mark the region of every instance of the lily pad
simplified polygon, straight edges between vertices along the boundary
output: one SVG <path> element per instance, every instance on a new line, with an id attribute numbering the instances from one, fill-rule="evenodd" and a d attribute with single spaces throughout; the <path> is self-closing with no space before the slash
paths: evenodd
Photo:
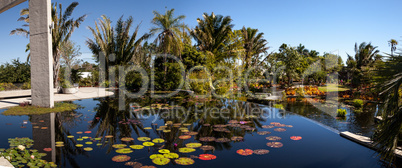
<path id="1" fill-rule="evenodd" d="M 113 135 L 106 135 L 105 138 L 113 138 Z"/>
<path id="2" fill-rule="evenodd" d="M 154 143 L 150 142 L 145 142 L 144 141 L 143 146 L 154 146 Z"/>
<path id="3" fill-rule="evenodd" d="M 145 130 L 149 130 L 153 128 L 150 127 L 144 127 Z"/>
<path id="4" fill-rule="evenodd" d="M 80 132 L 75 132 L 78 134 L 82 134 L 84 132 L 78 131 Z"/>
<path id="5" fill-rule="evenodd" d="M 179 155 L 176 153 L 165 153 L 167 154 L 163 154 L 163 156 L 170 159 L 174 159 L 179 158 Z"/>
<path id="6" fill-rule="evenodd" d="M 270 136 L 265 138 L 268 140 L 273 141 L 277 141 L 283 139 L 281 137 L 275 136 Z"/>
<path id="7" fill-rule="evenodd" d="M 274 130 L 274 131 L 281 132 L 283 132 L 287 130 L 284 128 L 277 128 L 275 129 Z"/>
<path id="8" fill-rule="evenodd" d="M 197 148 L 202 146 L 202 144 L 200 143 L 187 143 L 185 146 L 189 148 Z"/>
<path id="9" fill-rule="evenodd" d="M 216 138 L 212 137 L 200 137 L 199 140 L 203 142 L 211 142 L 216 140 Z"/>
<path id="10" fill-rule="evenodd" d="M 276 126 L 270 125 L 263 125 L 262 128 L 268 129 L 273 128 Z"/>
<path id="11" fill-rule="evenodd" d="M 83 133 L 87 134 L 91 134 L 93 132 L 89 131 L 86 131 Z"/>
<path id="12" fill-rule="evenodd" d="M 130 166 L 134 168 L 139 168 L 143 167 L 141 163 L 137 162 L 126 162 L 125 164 L 126 166 Z"/>
<path id="13" fill-rule="evenodd" d="M 163 130 L 164 133 L 168 133 L 172 131 L 170 130 Z"/>
<path id="14" fill-rule="evenodd" d="M 268 142 L 266 145 L 269 147 L 275 148 L 279 148 L 283 147 L 283 144 L 280 142 Z"/>
<path id="15" fill-rule="evenodd" d="M 84 142 L 86 143 L 84 144 L 91 145 L 94 143 L 89 141 L 88 142 Z"/>
<path id="16" fill-rule="evenodd" d="M 83 147 L 83 144 L 77 144 L 74 146 L 79 147 Z"/>
<path id="17" fill-rule="evenodd" d="M 171 152 L 167 149 L 161 149 L 159 150 L 158 151 L 158 152 L 164 154 L 169 153 Z"/>
<path id="18" fill-rule="evenodd" d="M 68 138 L 74 138 L 74 136 L 73 135 L 69 135 L 69 136 L 66 137 Z"/>
<path id="19" fill-rule="evenodd" d="M 94 149 L 90 147 L 87 147 L 82 150 L 87 151 L 92 151 Z"/>
<path id="20" fill-rule="evenodd" d="M 290 139 L 297 141 L 302 139 L 302 137 L 300 136 L 291 136 Z"/>
<path id="21" fill-rule="evenodd" d="M 135 140 L 133 138 L 129 137 L 125 137 L 121 138 L 121 141 L 125 142 L 129 142 Z"/>
<path id="22" fill-rule="evenodd" d="M 254 150 L 253 153 L 258 155 L 262 155 L 270 153 L 269 152 L 269 150 L 263 149 L 256 149 L 258 150 Z"/>
<path id="23" fill-rule="evenodd" d="M 198 157 L 198 159 L 203 160 L 212 160 L 216 159 L 216 156 L 211 154 L 200 154 Z"/>
<path id="24" fill-rule="evenodd" d="M 175 159 L 175 163 L 181 165 L 191 165 L 195 163 L 195 161 L 193 159 L 184 157 L 180 157 L 182 158 Z"/>
<path id="25" fill-rule="evenodd" d="M 256 133 L 259 135 L 266 135 L 271 134 L 271 132 L 267 131 L 260 131 Z"/>
<path id="26" fill-rule="evenodd" d="M 219 138 L 215 140 L 215 142 L 224 143 L 232 141 L 231 140 L 227 138 Z"/>
<path id="27" fill-rule="evenodd" d="M 145 147 L 142 145 L 131 145 L 130 148 L 135 149 L 142 149 Z"/>
<path id="28" fill-rule="evenodd" d="M 138 137 L 137 139 L 140 141 L 148 141 L 152 139 L 148 137 L 147 137 Z"/>
<path id="29" fill-rule="evenodd" d="M 113 145 L 112 146 L 112 147 L 118 149 L 124 148 L 128 145 L 124 144 L 115 144 Z"/>
<path id="30" fill-rule="evenodd" d="M 48 152 L 52 151 L 52 148 L 44 148 L 43 151 Z"/>
<path id="31" fill-rule="evenodd" d="M 168 158 L 156 158 L 152 160 L 153 163 L 157 165 L 165 165 L 169 163 L 170 161 L 170 159 Z"/>
<path id="32" fill-rule="evenodd" d="M 234 136 L 230 138 L 232 139 L 230 140 L 237 141 L 242 141 L 244 138 L 240 136 Z"/>
<path id="33" fill-rule="evenodd" d="M 152 160 L 156 158 L 165 158 L 165 156 L 161 154 L 152 154 L 152 156 L 151 154 L 149 158 Z"/>
<path id="34" fill-rule="evenodd" d="M 191 132 L 187 132 L 184 134 L 189 135 L 197 135 L 198 133 L 199 132 L 195 132 L 189 131 Z"/>
<path id="35" fill-rule="evenodd" d="M 253 154 L 253 150 L 249 149 L 240 149 L 235 152 L 239 154 L 239 155 L 248 156 Z"/>
<path id="36" fill-rule="evenodd" d="M 192 137 L 189 135 L 183 135 L 179 136 L 179 139 L 184 139 L 182 140 L 190 139 Z"/>
<path id="37" fill-rule="evenodd" d="M 161 143 L 165 142 L 165 140 L 160 138 L 155 138 L 157 139 L 153 139 L 152 142 L 157 143 Z"/>
<path id="38" fill-rule="evenodd" d="M 203 145 L 205 146 L 201 146 L 200 149 L 205 151 L 209 150 L 213 150 L 216 149 L 212 146 L 208 145 Z"/>
<path id="39" fill-rule="evenodd" d="M 230 131 L 228 129 L 219 127 L 220 128 L 214 128 L 213 130 L 217 132 L 223 132 Z"/>
<path id="40" fill-rule="evenodd" d="M 190 153 L 196 151 L 196 149 L 192 148 L 182 147 L 184 148 L 179 148 L 179 152 L 184 153 Z"/>
<path id="41" fill-rule="evenodd" d="M 126 155 L 116 155 L 118 156 L 114 156 L 112 159 L 112 161 L 117 162 L 125 162 L 131 159 L 132 158 Z"/>
<path id="42" fill-rule="evenodd" d="M 128 154 L 134 152 L 129 148 L 122 148 L 117 150 L 116 149 L 116 153 L 123 154 Z"/>

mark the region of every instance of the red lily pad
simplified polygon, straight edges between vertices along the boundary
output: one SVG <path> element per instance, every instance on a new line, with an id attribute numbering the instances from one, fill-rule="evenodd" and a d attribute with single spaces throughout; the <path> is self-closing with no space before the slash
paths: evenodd
<path id="1" fill-rule="evenodd" d="M 203 160 L 212 160 L 216 159 L 216 156 L 211 154 L 200 154 L 198 157 L 198 159 Z"/>
<path id="2" fill-rule="evenodd" d="M 184 134 L 189 135 L 197 135 L 199 133 L 197 132 L 193 132 L 189 131 L 191 132 L 187 132 Z"/>
<path id="3" fill-rule="evenodd" d="M 279 148 L 283 147 L 283 144 L 280 142 L 268 142 L 266 145 L 269 147 L 275 148 Z"/>
<path id="4" fill-rule="evenodd" d="M 240 149 L 235 152 L 239 154 L 239 155 L 248 156 L 253 154 L 253 150 L 249 149 Z"/>
<path id="5" fill-rule="evenodd" d="M 262 155 L 270 153 L 269 152 L 269 150 L 263 149 L 259 149 L 252 151 L 255 153 L 253 154 Z"/>
<path id="6" fill-rule="evenodd" d="M 297 141 L 297 140 L 301 140 L 303 138 L 300 136 L 291 136 L 290 139 Z"/>
<path id="7" fill-rule="evenodd" d="M 125 137 L 121 138 L 121 141 L 125 142 L 129 142 L 135 140 L 133 138 L 129 137 Z"/>
<path id="8" fill-rule="evenodd" d="M 43 151 L 48 152 L 52 151 L 52 148 L 44 148 Z"/>
<path id="9" fill-rule="evenodd" d="M 112 159 L 112 161 L 117 162 L 125 162 L 131 159 L 132 158 L 126 155 L 116 155 L 118 156 L 114 156 Z"/>
<path id="10" fill-rule="evenodd" d="M 90 131 L 86 131 L 83 133 L 88 134 L 93 133 Z"/>
<path id="11" fill-rule="evenodd" d="M 190 139 L 192 137 L 189 135 L 183 135 L 179 136 L 179 139 L 184 139 L 182 140 Z"/>

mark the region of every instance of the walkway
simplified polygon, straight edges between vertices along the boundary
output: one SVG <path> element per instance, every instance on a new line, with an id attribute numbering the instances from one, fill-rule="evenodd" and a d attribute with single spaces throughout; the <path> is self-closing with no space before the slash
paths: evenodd
<path id="1" fill-rule="evenodd" d="M 78 92 L 74 94 L 55 94 L 54 96 L 54 100 L 55 102 L 66 101 L 70 101 L 84 99 L 94 98 L 99 97 L 104 97 L 111 96 L 115 93 L 108 91 L 106 91 L 106 88 L 90 87 L 83 87 L 85 88 L 80 88 Z M 18 98 L 4 99 L 0 99 L 0 109 L 7 108 L 15 106 L 17 106 L 21 103 L 26 102 L 31 102 L 31 97 L 26 97 L 22 98 Z M 17 92 L 21 92 L 19 91 L 14 91 Z"/>

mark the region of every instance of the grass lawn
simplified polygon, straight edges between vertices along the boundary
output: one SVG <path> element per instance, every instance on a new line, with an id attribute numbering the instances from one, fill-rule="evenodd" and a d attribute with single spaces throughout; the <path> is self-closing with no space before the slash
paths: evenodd
<path id="1" fill-rule="evenodd" d="M 341 91 L 345 91 L 351 89 L 348 87 L 343 85 L 333 84 L 327 84 L 327 86 L 322 86 L 317 88 L 321 91 L 328 92 Z"/>
<path id="2" fill-rule="evenodd" d="M 18 106 L 12 107 L 8 109 L 1 114 L 5 115 L 14 115 L 12 116 L 19 115 L 37 115 L 51 113 L 63 112 L 67 111 L 71 111 L 76 109 L 79 107 L 75 104 L 69 103 L 55 103 L 55 104 L 54 108 L 45 108 L 33 106 L 27 106 L 21 107 L 23 106 Z"/>

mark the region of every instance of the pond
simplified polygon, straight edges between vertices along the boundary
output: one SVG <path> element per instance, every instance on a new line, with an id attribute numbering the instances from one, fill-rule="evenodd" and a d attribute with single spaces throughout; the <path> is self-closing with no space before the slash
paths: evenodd
<path id="1" fill-rule="evenodd" d="M 201 99 L 180 99 L 170 100 L 144 98 L 134 100 L 126 100 L 123 106 L 118 106 L 122 102 L 114 98 L 103 98 L 80 100 L 72 102 L 82 107 L 74 111 L 31 116 L 8 116 L 0 115 L 0 148 L 8 148 L 8 138 L 21 137 L 28 137 L 34 140 L 34 148 L 48 155 L 43 159 L 55 162 L 60 167 L 126 167 L 127 162 L 135 162 L 150 166 L 161 167 L 176 167 L 184 163 L 193 164 L 187 167 L 324 167 L 384 167 L 384 163 L 379 160 L 376 152 L 341 137 L 336 133 L 297 114 L 254 103 L 222 99 L 215 99 L 211 101 L 205 101 Z M 115 162 L 118 155 L 126 155 L 118 159 L 126 162 Z M 153 155 L 167 152 L 174 153 L 170 155 Z M 167 158 L 151 160 L 149 156 Z M 44 151 L 45 148 L 53 148 L 48 152 Z M 272 141 L 278 136 L 280 140 Z M 82 148 L 76 145 L 82 143 Z M 176 157 L 191 159 L 176 159 Z M 186 145 L 194 148 L 187 149 Z M 123 146 L 123 150 L 116 149 Z M 86 151 L 85 148 L 93 151 Z"/>

